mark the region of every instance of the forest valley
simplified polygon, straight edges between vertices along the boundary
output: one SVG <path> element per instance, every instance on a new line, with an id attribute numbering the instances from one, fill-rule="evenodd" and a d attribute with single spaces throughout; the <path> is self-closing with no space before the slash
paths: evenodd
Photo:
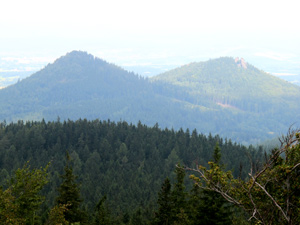
<path id="1" fill-rule="evenodd" d="M 140 122 L 135 126 L 124 121 L 117 122 L 93 120 L 62 121 L 58 118 L 55 122 L 21 122 L 6 124 L 5 120 L 0 125 L 0 208 L 0 224 L 125 224 L 136 225 L 151 224 L 155 225 L 196 224 L 210 225 L 219 224 L 300 224 L 300 130 L 289 129 L 287 135 L 280 138 L 281 146 L 271 151 L 251 145 L 247 147 L 217 136 L 199 134 L 197 131 L 165 129 L 159 128 L 158 124 L 150 128 Z"/>

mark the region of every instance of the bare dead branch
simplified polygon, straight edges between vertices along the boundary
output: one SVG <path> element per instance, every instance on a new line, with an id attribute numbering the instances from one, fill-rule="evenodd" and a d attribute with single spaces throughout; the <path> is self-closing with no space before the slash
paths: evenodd
<path id="1" fill-rule="evenodd" d="M 290 180 L 291 176 L 288 174 L 283 183 L 286 187 L 288 191 L 285 201 L 286 206 L 280 206 L 272 194 L 267 191 L 266 187 L 268 183 L 275 183 L 281 181 L 281 180 L 272 175 L 272 170 L 278 161 L 282 154 L 285 154 L 284 161 L 288 162 L 290 155 L 289 155 L 293 146 L 300 143 L 299 133 L 300 129 L 292 129 L 292 125 L 288 131 L 286 136 L 283 136 L 279 139 L 281 143 L 281 147 L 272 153 L 272 154 L 266 161 L 263 167 L 259 169 L 254 168 L 253 162 L 248 154 L 251 165 L 249 173 L 251 183 L 248 183 L 249 187 L 245 186 L 241 180 L 236 184 L 240 185 L 243 194 L 248 195 L 249 200 L 244 206 L 242 201 L 240 201 L 238 196 L 234 196 L 234 192 L 230 192 L 236 189 L 236 187 L 232 186 L 228 189 L 226 183 L 224 187 L 222 184 L 220 186 L 219 180 L 215 181 L 206 174 L 206 170 L 202 170 L 199 166 L 197 169 L 185 168 L 186 169 L 198 173 L 205 184 L 209 183 L 209 187 L 207 186 L 202 186 L 200 182 L 198 185 L 201 188 L 217 192 L 223 196 L 227 201 L 238 206 L 242 208 L 246 211 L 252 214 L 249 220 L 253 218 L 260 221 L 264 224 L 270 224 L 265 220 L 269 220 L 263 213 L 259 208 L 255 201 L 259 201 L 252 194 L 253 189 L 256 184 L 271 201 L 274 205 L 274 209 L 279 211 L 288 224 L 292 224 L 292 218 L 290 215 L 291 204 L 290 199 Z M 291 172 L 300 167 L 300 162 L 292 167 Z M 264 177 L 263 174 L 268 174 L 270 177 Z M 250 207 L 246 204 L 250 203 Z M 268 170 L 270 170 L 270 174 L 269 175 Z M 284 207 L 285 211 L 281 208 Z M 262 177 L 262 180 L 259 178 Z"/>
<path id="2" fill-rule="evenodd" d="M 288 217 L 280 206 L 275 200 L 264 187 L 257 182 L 255 180 L 255 182 L 265 193 L 272 201 L 281 212 L 284 217 L 288 223 L 290 221 Z"/>
<path id="3" fill-rule="evenodd" d="M 295 170 L 299 165 L 300 167 L 300 163 L 297 164 L 293 167 L 291 171 Z"/>

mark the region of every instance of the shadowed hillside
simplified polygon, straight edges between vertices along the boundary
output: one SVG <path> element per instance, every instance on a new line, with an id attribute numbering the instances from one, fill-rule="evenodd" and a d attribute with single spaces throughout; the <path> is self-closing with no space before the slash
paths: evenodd
<path id="1" fill-rule="evenodd" d="M 12 121 L 23 120 L 56 120 L 58 116 L 62 120 L 83 118 L 92 119 L 109 119 L 113 121 L 124 120 L 135 124 L 139 121 L 151 126 L 157 123 L 162 127 L 178 129 L 183 128 L 196 129 L 204 134 L 213 133 L 244 143 L 255 143 L 275 136 L 286 130 L 291 124 L 300 120 L 300 108 L 299 104 L 300 88 L 274 77 L 259 70 L 243 61 L 227 57 L 199 63 L 192 63 L 170 71 L 155 77 L 150 81 L 140 77 L 117 66 L 104 61 L 84 52 L 74 51 L 60 58 L 40 71 L 10 87 L 0 90 L 0 120 Z"/>

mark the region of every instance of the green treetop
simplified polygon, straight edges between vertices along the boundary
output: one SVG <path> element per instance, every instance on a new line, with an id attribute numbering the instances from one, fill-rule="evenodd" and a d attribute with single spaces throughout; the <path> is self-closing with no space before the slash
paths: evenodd
<path id="1" fill-rule="evenodd" d="M 40 223 L 39 218 L 37 213 L 44 198 L 40 193 L 40 192 L 44 186 L 48 181 L 47 177 L 47 173 L 48 165 L 44 168 L 36 169 L 31 169 L 27 162 L 22 169 L 17 169 L 15 173 L 15 177 L 11 181 L 10 186 L 4 191 L 0 188 L 0 224 L 29 224 L 31 225 Z"/>
<path id="2" fill-rule="evenodd" d="M 80 205 L 83 200 L 81 199 L 80 195 L 80 191 L 77 183 L 76 182 L 76 177 L 73 173 L 73 169 L 70 165 L 70 158 L 68 152 L 67 154 L 67 160 L 66 165 L 64 169 L 64 174 L 60 176 L 63 180 L 59 188 L 58 189 L 59 195 L 56 200 L 57 204 L 61 205 L 65 205 L 67 209 L 64 213 L 65 219 L 69 222 L 73 223 L 76 222 L 80 222 L 84 221 L 85 217 L 85 213 L 80 209 Z"/>
<path id="3" fill-rule="evenodd" d="M 214 162 L 209 162 L 210 169 L 200 166 L 196 169 L 188 169 L 200 174 L 199 178 L 193 175 L 190 177 L 195 180 L 200 187 L 214 191 L 222 195 L 227 201 L 240 207 L 246 211 L 249 216 L 249 220 L 254 220 L 260 224 L 289 225 L 300 224 L 300 181 L 299 177 L 300 173 L 300 130 L 292 130 L 290 129 L 287 136 L 281 138 L 281 148 L 274 150 L 267 160 L 264 166 L 255 171 L 253 167 L 249 173 L 249 179 L 245 181 L 233 177 L 231 171 L 224 171 L 219 165 Z"/>

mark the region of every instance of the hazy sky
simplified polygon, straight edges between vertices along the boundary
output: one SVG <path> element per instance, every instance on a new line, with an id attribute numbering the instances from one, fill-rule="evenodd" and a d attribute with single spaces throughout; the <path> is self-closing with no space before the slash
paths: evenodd
<path id="1" fill-rule="evenodd" d="M 18 63 L 49 62 L 73 50 L 83 50 L 109 61 L 121 65 L 137 65 L 166 64 L 175 65 L 223 56 L 236 56 L 245 57 L 248 61 L 256 63 L 262 58 L 294 64 L 300 70 L 300 22 L 299 2 L 295 0 L 276 1 L 254 0 L 250 1 L 222 0 L 199 0 L 195 1 L 157 0 L 146 1 L 140 0 L 111 0 L 101 1 L 82 0 L 78 1 L 60 0 L 9 0 L 1 2 L 0 25 L 0 61 L 19 60 Z"/>

